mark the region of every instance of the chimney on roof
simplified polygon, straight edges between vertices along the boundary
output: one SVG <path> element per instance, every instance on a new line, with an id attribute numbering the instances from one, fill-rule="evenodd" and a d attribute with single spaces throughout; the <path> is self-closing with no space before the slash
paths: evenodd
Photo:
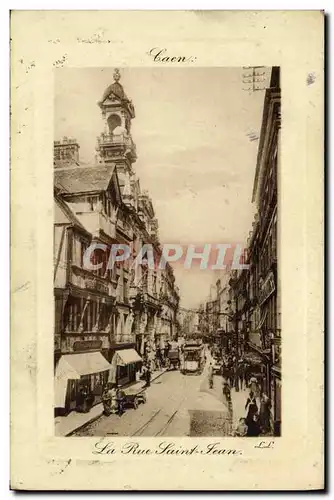
<path id="1" fill-rule="evenodd" d="M 56 167 L 64 164 L 79 163 L 79 150 L 80 146 L 75 138 L 70 138 L 65 136 L 62 140 L 54 141 L 54 164 Z"/>

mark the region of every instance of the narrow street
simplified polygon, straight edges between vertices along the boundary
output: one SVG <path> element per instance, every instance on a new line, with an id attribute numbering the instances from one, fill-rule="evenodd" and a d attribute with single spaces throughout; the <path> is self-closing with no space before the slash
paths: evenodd
<path id="1" fill-rule="evenodd" d="M 90 71 L 92 86 L 72 96 L 81 109 L 91 110 L 87 103 L 97 103 L 96 117 L 100 115 L 100 126 L 81 130 L 82 119 L 75 125 L 76 114 L 68 115 L 68 97 L 81 81 L 75 71 L 66 93 L 69 76 L 58 78 L 58 127 L 54 142 L 54 295 L 55 299 L 54 368 L 55 387 L 54 398 L 55 434 L 61 436 L 236 436 L 281 435 L 281 318 L 278 253 L 278 189 L 277 176 L 280 146 L 280 68 L 274 67 L 249 67 L 246 73 L 251 80 L 248 94 L 240 80 L 242 68 L 222 68 L 215 72 L 216 84 L 212 84 L 213 75 L 199 68 L 197 86 L 191 73 L 184 72 L 181 88 L 168 72 L 132 72 L 130 68 Z M 153 157 L 147 164 L 147 170 L 136 169 L 137 147 L 144 138 Z M 159 118 L 154 127 L 161 130 L 152 142 L 147 134 L 147 109 L 152 109 L 153 102 Z M 192 119 L 180 122 L 179 113 L 188 102 L 190 94 L 199 107 Z M 185 163 L 174 156 L 169 144 L 171 133 L 178 150 L 186 153 Z M 201 145 L 206 144 L 212 155 L 212 173 L 202 169 L 208 157 Z M 243 196 L 235 195 L 233 176 L 244 180 Z M 221 157 L 237 170 L 227 180 Z M 250 85 L 260 74 L 265 97 Z M 160 160 L 164 165 L 162 182 L 156 175 Z M 177 368 L 182 365 L 187 375 L 178 370 L 164 371 L 167 366 Z M 245 118 L 254 132 L 245 135 Z M 170 115 L 166 121 L 159 119 L 166 114 L 166 101 Z M 205 127 L 198 127 L 198 116 L 202 116 Z M 143 385 L 148 381 L 150 385 L 142 398 Z M 215 97 L 207 102 L 208 87 Z M 238 390 L 240 381 L 247 384 L 247 389 Z M 154 85 L 155 92 L 140 92 Z M 221 135 L 227 134 L 224 145 L 220 144 Z M 78 128 L 79 140 L 71 135 Z"/>
<path id="2" fill-rule="evenodd" d="M 226 436 L 230 435 L 231 429 L 232 417 L 223 399 L 221 388 L 222 380 L 220 376 L 215 376 L 213 389 L 208 389 L 207 366 L 201 375 L 183 375 L 178 370 L 166 372 L 156 379 L 147 390 L 147 403 L 139 405 L 138 409 L 127 408 L 126 412 L 120 417 L 116 415 L 102 416 L 97 420 L 76 432 L 73 436 L 109 436 L 113 435 L 128 436 Z"/>

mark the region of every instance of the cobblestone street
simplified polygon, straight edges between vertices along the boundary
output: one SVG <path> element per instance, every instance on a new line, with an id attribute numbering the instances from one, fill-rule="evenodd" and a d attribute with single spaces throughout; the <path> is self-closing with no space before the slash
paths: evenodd
<path id="1" fill-rule="evenodd" d="M 228 436 L 231 431 L 231 416 L 223 399 L 221 391 L 221 385 L 222 381 L 220 376 L 215 376 L 214 389 L 209 389 L 206 370 L 200 375 L 182 375 L 179 370 L 166 372 L 147 389 L 147 403 L 139 405 L 137 410 L 131 408 L 126 410 L 122 417 L 116 415 L 102 416 L 97 420 L 76 432 L 73 436 L 110 436 L 115 435 L 130 436 Z"/>

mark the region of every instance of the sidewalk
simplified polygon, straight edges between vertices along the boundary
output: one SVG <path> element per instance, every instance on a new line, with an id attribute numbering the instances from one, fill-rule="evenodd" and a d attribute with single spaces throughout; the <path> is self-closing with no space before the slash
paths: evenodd
<path id="1" fill-rule="evenodd" d="M 92 422 L 98 419 L 103 413 L 103 404 L 99 403 L 92 408 L 88 413 L 80 413 L 73 411 L 66 416 L 59 416 L 55 418 L 55 436 L 69 436 L 75 431 L 87 424 Z M 151 383 L 165 373 L 168 370 L 164 369 L 160 371 L 153 371 L 151 379 Z M 138 384 L 138 388 L 140 391 L 140 386 L 144 389 L 145 381 L 141 381 L 136 382 L 136 387 Z"/>

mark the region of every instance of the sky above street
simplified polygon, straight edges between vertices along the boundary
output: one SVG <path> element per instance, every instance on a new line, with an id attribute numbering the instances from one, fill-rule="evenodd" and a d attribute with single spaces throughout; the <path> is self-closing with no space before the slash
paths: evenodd
<path id="1" fill-rule="evenodd" d="M 206 243 L 245 243 L 251 228 L 255 209 L 251 201 L 263 107 L 264 91 L 250 92 L 244 89 L 249 87 L 243 81 L 243 74 L 250 72 L 240 68 L 132 68 L 120 69 L 122 86 L 134 105 L 136 116 L 132 121 L 132 136 L 137 148 L 138 159 L 134 166 L 142 188 L 149 190 L 159 222 L 159 235 L 162 243 L 176 243 L 200 245 Z M 55 70 L 55 141 L 65 136 L 75 137 L 80 144 L 80 160 L 94 163 L 96 138 L 103 130 L 104 125 L 100 109 L 97 105 L 106 87 L 112 83 L 114 68 L 63 68 Z M 186 270 L 178 266 L 174 271 L 181 294 L 182 305 L 186 307 L 196 307 L 208 297 L 210 286 L 220 275 L 209 270 L 192 269 Z M 269 70 L 263 68 L 264 76 L 263 87 L 268 86 Z"/>

